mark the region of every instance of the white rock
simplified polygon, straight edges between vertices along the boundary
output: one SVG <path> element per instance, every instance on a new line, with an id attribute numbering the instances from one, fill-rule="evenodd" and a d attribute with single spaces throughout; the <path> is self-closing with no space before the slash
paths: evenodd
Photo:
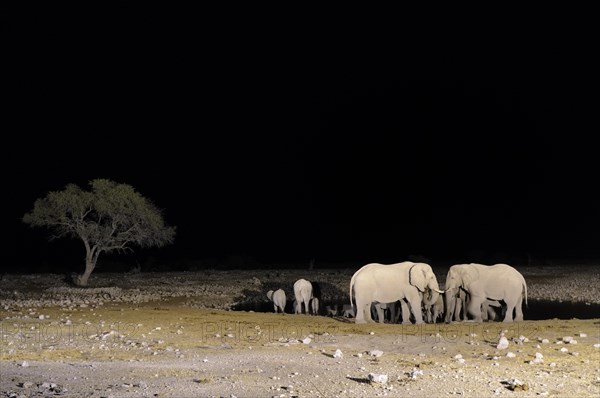
<path id="1" fill-rule="evenodd" d="M 369 373 L 368 376 L 369 381 L 376 383 L 384 384 L 387 383 L 388 379 L 388 375 L 384 374 Z"/>
<path id="2" fill-rule="evenodd" d="M 379 350 L 372 350 L 368 352 L 370 356 L 381 357 L 383 355 L 383 351 Z"/>
<path id="3" fill-rule="evenodd" d="M 578 336 L 583 338 L 587 337 L 587 334 L 585 333 L 579 333 Z"/>
<path id="4" fill-rule="evenodd" d="M 567 342 L 567 343 L 571 341 L 572 339 L 573 341 L 573 337 L 571 336 L 564 336 L 562 339 L 562 341 Z"/>
<path id="5" fill-rule="evenodd" d="M 423 375 L 423 371 L 416 368 L 412 368 L 414 369 L 410 372 L 410 376 L 412 379 L 416 379 L 418 375 Z"/>
<path id="6" fill-rule="evenodd" d="M 454 359 L 460 359 L 464 357 L 460 354 L 458 354 L 454 356 Z"/>
<path id="7" fill-rule="evenodd" d="M 521 381 L 515 378 L 511 380 L 510 379 L 509 384 L 514 387 L 517 386 L 521 386 L 524 384 Z"/>
<path id="8" fill-rule="evenodd" d="M 595 349 L 596 348 L 600 348 L 600 343 L 597 343 L 593 345 Z"/>
<path id="9" fill-rule="evenodd" d="M 529 363 L 532 364 L 536 364 L 543 363 L 543 355 L 541 353 L 537 352 L 535 355 L 535 359 L 530 361 Z"/>
<path id="10" fill-rule="evenodd" d="M 563 352 L 568 352 L 568 349 L 564 347 L 563 347 L 558 351 Z"/>
<path id="11" fill-rule="evenodd" d="M 508 348 L 509 344 L 508 339 L 504 336 L 502 336 L 499 340 L 499 341 L 496 348 L 501 350 L 504 349 Z"/>
<path id="12" fill-rule="evenodd" d="M 517 355 L 512 352 L 507 352 L 506 357 L 512 358 L 517 357 L 515 356 Z"/>
<path id="13" fill-rule="evenodd" d="M 22 367 L 27 367 L 29 366 L 29 362 L 27 361 L 23 361 L 21 364 Z"/>
<path id="14" fill-rule="evenodd" d="M 343 356 L 343 354 L 341 350 L 339 349 L 337 349 L 333 355 L 333 358 L 342 358 Z"/>
<path id="15" fill-rule="evenodd" d="M 312 340 L 310 337 L 307 337 L 302 340 L 303 344 L 310 344 Z"/>

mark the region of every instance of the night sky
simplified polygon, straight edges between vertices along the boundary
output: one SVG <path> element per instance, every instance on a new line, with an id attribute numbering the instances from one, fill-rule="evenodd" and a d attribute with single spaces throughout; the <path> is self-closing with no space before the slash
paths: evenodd
<path id="1" fill-rule="evenodd" d="M 599 220 L 597 118 L 591 116 L 597 90 L 592 87 L 592 53 L 584 29 L 517 35 L 471 33 L 461 37 L 444 32 L 417 33 L 393 27 L 331 26 L 249 20 L 240 15 L 194 17 L 156 14 L 126 13 L 81 18 L 25 16 L 4 20 L 4 96 L 9 102 L 3 108 L 5 198 L 8 202 L 5 229 L 4 272 L 83 267 L 83 245 L 75 240 L 45 243 L 46 230 L 31 229 L 20 221 L 36 199 L 71 182 L 83 186 L 96 177 L 129 184 L 164 210 L 167 223 L 178 227 L 174 245 L 158 250 L 138 250 L 126 260 L 144 262 L 151 255 L 172 263 L 242 255 L 267 265 L 279 262 L 347 262 L 354 264 L 403 261 L 410 255 L 421 255 L 437 261 L 501 260 L 523 265 L 528 254 L 539 259 L 598 260 Z"/>

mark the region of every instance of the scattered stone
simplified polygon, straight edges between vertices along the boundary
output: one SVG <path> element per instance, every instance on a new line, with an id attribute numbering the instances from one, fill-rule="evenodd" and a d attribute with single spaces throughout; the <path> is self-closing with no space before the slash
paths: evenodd
<path id="1" fill-rule="evenodd" d="M 509 381 L 508 380 L 509 389 L 513 391 L 525 391 L 529 390 L 529 386 L 526 384 L 515 378 Z"/>
<path id="2" fill-rule="evenodd" d="M 517 355 L 512 352 L 507 352 L 506 357 L 511 358 L 517 357 L 515 356 Z"/>
<path id="3" fill-rule="evenodd" d="M 417 368 L 413 368 L 413 369 L 409 374 L 410 378 L 415 379 L 418 377 L 416 376 L 421 376 L 423 375 L 423 371 Z"/>
<path id="4" fill-rule="evenodd" d="M 466 361 L 465 360 L 461 354 L 458 354 L 454 356 L 454 358 L 458 363 L 462 364 Z"/>
<path id="5" fill-rule="evenodd" d="M 564 336 L 562 339 L 562 341 L 568 343 L 572 341 L 573 339 L 573 337 L 571 336 Z"/>
<path id="6" fill-rule="evenodd" d="M 381 357 L 383 355 L 383 351 L 379 350 L 372 350 L 367 353 L 371 356 L 377 357 Z"/>
<path id="7" fill-rule="evenodd" d="M 588 337 L 587 336 L 587 334 L 585 333 L 579 333 L 578 336 L 582 338 Z"/>
<path id="8" fill-rule="evenodd" d="M 541 353 L 537 352 L 535 355 L 535 359 L 532 360 L 528 363 L 532 364 L 536 364 L 543 363 L 543 355 Z"/>
<path id="9" fill-rule="evenodd" d="M 509 342 L 507 338 L 506 338 L 503 333 L 500 338 L 496 348 L 500 350 L 502 350 L 508 348 L 509 344 Z"/>
<path id="10" fill-rule="evenodd" d="M 334 352 L 333 357 L 334 358 L 342 358 L 343 356 L 342 350 L 338 349 Z"/>
<path id="11" fill-rule="evenodd" d="M 310 337 L 307 337 L 303 339 L 302 342 L 304 344 L 310 344 L 312 340 Z"/>
<path id="12" fill-rule="evenodd" d="M 23 367 L 28 367 L 30 366 L 28 361 L 24 361 L 19 365 Z"/>
<path id="13" fill-rule="evenodd" d="M 384 374 L 369 373 L 368 376 L 369 381 L 373 383 L 383 384 L 387 383 L 388 379 L 388 375 Z"/>
<path id="14" fill-rule="evenodd" d="M 519 340 L 524 343 L 529 342 L 529 339 L 525 336 L 521 335 L 520 337 L 519 335 Z"/>

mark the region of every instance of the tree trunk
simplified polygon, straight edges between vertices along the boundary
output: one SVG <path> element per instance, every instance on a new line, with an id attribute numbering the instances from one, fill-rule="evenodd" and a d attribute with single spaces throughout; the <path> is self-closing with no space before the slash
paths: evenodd
<path id="1" fill-rule="evenodd" d="M 92 248 L 84 241 L 86 248 L 86 252 L 85 269 L 84 274 L 76 275 L 74 279 L 74 283 L 78 286 L 83 286 L 81 287 L 87 286 L 88 280 L 95 267 L 97 260 L 98 256 L 100 252 L 96 247 Z"/>

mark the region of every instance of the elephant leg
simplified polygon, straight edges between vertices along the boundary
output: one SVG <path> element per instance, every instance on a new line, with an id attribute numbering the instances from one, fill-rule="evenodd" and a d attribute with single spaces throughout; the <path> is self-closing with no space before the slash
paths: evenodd
<path id="1" fill-rule="evenodd" d="M 468 313 L 472 315 L 474 317 L 474 321 L 477 322 L 482 322 L 482 310 L 481 312 L 482 304 L 484 299 L 483 299 L 479 297 L 471 297 L 470 301 L 467 308 L 468 308 Z"/>
<path id="2" fill-rule="evenodd" d="M 402 324 L 411 324 L 410 319 L 410 313 L 408 305 L 404 299 L 402 299 L 400 300 L 402 315 Z"/>
<path id="3" fill-rule="evenodd" d="M 457 299 L 452 297 L 449 294 L 447 298 L 446 296 L 446 303 L 445 322 L 448 323 L 452 322 L 457 302 Z"/>
<path id="4" fill-rule="evenodd" d="M 495 321 L 496 319 L 496 312 L 493 306 L 488 306 L 487 310 L 488 318 L 489 321 Z"/>
<path id="5" fill-rule="evenodd" d="M 515 315 L 515 321 L 523 321 L 523 315 L 522 306 L 523 296 L 521 295 L 520 294 L 516 304 L 515 309 L 516 314 Z"/>
<path id="6" fill-rule="evenodd" d="M 482 320 L 484 321 L 488 321 L 488 312 L 490 308 L 487 302 L 487 300 L 484 300 L 481 307 L 481 312 Z"/>
<path id="7" fill-rule="evenodd" d="M 456 299 L 455 308 L 453 308 L 454 320 L 455 321 L 459 321 L 463 320 L 462 316 L 461 315 L 461 311 L 463 311 L 463 303 L 462 299 L 458 298 Z"/>
<path id="8" fill-rule="evenodd" d="M 417 295 L 417 298 L 409 299 L 410 308 L 415 319 L 415 324 L 422 324 L 424 323 L 422 315 L 421 302 L 419 297 Z"/>
<path id="9" fill-rule="evenodd" d="M 393 324 L 397 323 L 397 319 L 396 302 L 394 302 L 388 304 L 388 307 L 390 315 L 390 323 L 394 323 Z"/>
<path id="10" fill-rule="evenodd" d="M 363 324 L 368 322 L 372 322 L 371 318 L 370 313 L 371 302 L 365 302 L 361 300 L 356 300 L 356 306 L 355 323 L 359 324 Z"/>
<path id="11" fill-rule="evenodd" d="M 381 303 L 380 303 L 376 305 L 376 309 L 379 323 L 384 323 L 384 310 Z"/>
<path id="12" fill-rule="evenodd" d="M 515 300 L 505 300 L 506 304 L 506 313 L 505 313 L 503 322 L 512 322 L 513 320 L 513 311 L 515 310 L 516 304 Z"/>
<path id="13" fill-rule="evenodd" d="M 514 307 L 515 309 L 514 305 L 507 305 L 507 309 L 503 322 L 513 322 L 512 315 L 513 315 Z"/>

